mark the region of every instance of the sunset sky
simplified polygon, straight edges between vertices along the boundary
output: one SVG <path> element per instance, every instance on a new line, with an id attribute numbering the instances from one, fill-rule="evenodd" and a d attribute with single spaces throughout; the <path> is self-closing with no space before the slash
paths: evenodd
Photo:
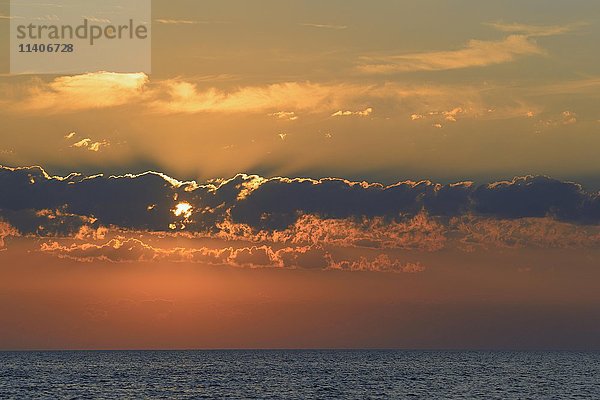
<path id="1" fill-rule="evenodd" d="M 600 269 L 600 54 L 600 2 L 579 0 L 433 1 L 242 1 L 154 0 L 152 10 L 152 73 L 97 71 L 75 75 L 10 75 L 5 57 L 0 64 L 0 349 L 278 348 L 371 347 L 414 348 L 519 348 L 600 349 Z M 10 11 L 6 0 L 0 0 L 0 51 L 9 47 Z"/>

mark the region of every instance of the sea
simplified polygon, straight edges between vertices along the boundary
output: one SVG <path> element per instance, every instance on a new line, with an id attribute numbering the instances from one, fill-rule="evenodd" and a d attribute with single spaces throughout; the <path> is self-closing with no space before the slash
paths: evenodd
<path id="1" fill-rule="evenodd" d="M 600 399 L 600 353 L 576 352 L 440 351 L 352 350 L 242 350 L 216 351 L 75 351 L 53 352 L 0 352 L 0 399 L 487 399 Z"/>

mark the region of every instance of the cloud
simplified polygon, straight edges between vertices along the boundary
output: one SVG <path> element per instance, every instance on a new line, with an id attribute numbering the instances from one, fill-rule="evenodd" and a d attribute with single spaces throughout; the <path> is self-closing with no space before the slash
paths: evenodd
<path id="1" fill-rule="evenodd" d="M 357 67 L 359 71 L 372 74 L 384 74 L 419 71 L 437 71 L 481 67 L 512 62 L 523 56 L 538 55 L 546 54 L 545 50 L 538 46 L 534 39 L 538 37 L 561 35 L 569 32 L 584 24 L 574 24 L 562 26 L 545 26 L 497 22 L 485 24 L 499 31 L 510 33 L 510 35 L 500 40 L 495 41 L 471 40 L 461 49 L 442 51 L 423 52 L 377 57 L 362 57 L 363 63 Z"/>
<path id="2" fill-rule="evenodd" d="M 105 244 L 99 245 L 86 243 L 81 245 L 63 246 L 57 242 L 43 243 L 40 249 L 43 252 L 55 254 L 60 257 L 73 259 L 82 262 L 102 261 L 119 262 L 147 261 L 156 259 L 157 255 L 156 251 L 151 247 L 146 245 L 140 241 L 135 239 L 124 240 L 114 239 Z"/>
<path id="3" fill-rule="evenodd" d="M 360 111 L 344 111 L 340 110 L 336 112 L 331 115 L 332 117 L 349 116 L 357 116 L 366 117 L 372 114 L 373 110 L 374 109 L 370 107 Z"/>
<path id="4" fill-rule="evenodd" d="M 442 251 L 473 251 L 480 249 L 558 248 L 563 249 L 597 248 L 600 244 L 600 194 L 587 192 L 575 183 L 530 176 L 478 186 L 468 182 L 445 185 L 424 181 L 418 182 L 406 181 L 391 185 L 327 178 L 318 180 L 302 178 L 265 178 L 254 175 L 243 175 L 207 184 L 180 181 L 157 172 L 134 175 L 111 176 L 71 174 L 65 177 L 52 177 L 39 167 L 15 168 L 0 167 L 0 246 L 4 248 L 6 236 L 50 238 L 40 249 L 42 253 L 82 262 L 180 262 L 248 268 L 287 268 L 414 273 L 423 271 L 431 256 Z"/>
<path id="5" fill-rule="evenodd" d="M 213 88 L 201 91 L 197 86 L 189 82 L 177 80 L 163 81 L 157 90 L 165 95 L 158 96 L 148 105 L 151 110 L 160 113 L 189 113 L 212 112 L 259 112 L 279 109 L 296 110 L 312 110 L 335 107 L 342 102 L 342 98 L 348 95 L 348 91 L 361 90 L 350 85 L 327 85 L 292 82 L 252 87 L 244 87 L 232 92 L 226 92 Z"/>
<path id="6" fill-rule="evenodd" d="M 490 104 L 489 95 L 504 88 L 491 85 L 418 85 L 389 82 L 376 84 L 372 83 L 333 83 L 287 82 L 257 86 L 246 86 L 225 90 L 215 87 L 206 88 L 202 84 L 179 79 L 150 81 L 145 74 L 125 74 L 97 73 L 57 78 L 49 82 L 31 80 L 18 90 L 4 85 L 6 97 L 12 100 L 2 102 L 2 112 L 25 113 L 33 110 L 53 114 L 118 107 L 134 107 L 139 113 L 162 115 L 212 113 L 245 113 L 266 114 L 277 119 L 297 121 L 299 112 L 324 115 L 346 116 L 350 115 L 367 116 L 378 105 L 396 108 L 393 112 L 410 109 L 424 115 L 428 112 L 458 108 L 464 110 L 463 117 L 494 119 L 504 119 L 522 115 L 537 107 L 515 99 L 506 105 Z M 461 93 L 460 99 L 455 95 Z"/>
<path id="7" fill-rule="evenodd" d="M 89 109 L 99 109 L 125 105 L 143 96 L 143 90 L 148 81 L 148 77 L 144 73 L 123 74 L 103 72 L 80 75 L 59 77 L 47 84 L 39 82 L 28 88 L 25 100 L 21 102 L 15 102 L 12 107 L 21 111 L 45 111 L 49 113 L 70 112 Z"/>
<path id="8" fill-rule="evenodd" d="M 299 111 L 330 113 L 332 109 L 339 109 L 343 107 L 367 107 L 365 102 L 371 99 L 389 100 L 394 99 L 420 98 L 429 95 L 436 97 L 450 97 L 451 88 L 414 87 L 395 84 L 363 84 L 287 82 L 255 86 L 245 86 L 230 90 L 223 90 L 215 87 L 205 88 L 195 83 L 180 79 L 159 80 L 151 82 L 146 74 L 120 74 L 103 72 L 90 74 L 59 77 L 49 82 L 30 80 L 20 92 L 5 87 L 7 96 L 15 97 L 9 102 L 4 102 L 5 109 L 15 112 L 42 111 L 50 113 L 63 113 L 124 106 L 136 106 L 149 113 L 168 114 L 220 113 L 266 113 L 275 118 L 295 120 Z M 474 92 L 465 90 L 465 94 Z"/>
<path id="9" fill-rule="evenodd" d="M 298 120 L 298 116 L 293 112 L 292 112 L 281 111 L 269 114 L 269 116 L 279 119 L 293 121 Z"/>
<path id="10" fill-rule="evenodd" d="M 539 120 L 536 124 L 537 129 L 537 133 L 541 133 L 543 130 L 548 129 L 554 128 L 560 126 L 567 126 L 574 125 L 578 123 L 578 115 L 572 111 L 566 110 L 556 115 L 547 117 Z"/>
<path id="11" fill-rule="evenodd" d="M 96 141 L 89 138 L 83 138 L 70 145 L 71 148 L 87 150 L 93 152 L 98 152 L 104 148 L 110 146 L 110 142 L 108 140 Z M 72 132 L 64 136 L 65 139 L 68 140 L 74 139 L 77 134 L 76 132 Z"/>
<path id="12" fill-rule="evenodd" d="M 71 145 L 71 147 L 83 149 L 94 152 L 99 152 L 102 148 L 110 146 L 109 142 L 105 140 L 101 142 L 95 142 L 88 138 L 85 138 Z"/>
<path id="13" fill-rule="evenodd" d="M 306 27 L 334 30 L 342 30 L 347 29 L 347 26 L 343 25 L 329 24 L 324 24 L 306 23 L 302 23 L 298 25 L 300 25 Z"/>
<path id="14" fill-rule="evenodd" d="M 453 109 L 448 111 L 443 111 L 442 114 L 444 117 L 446 121 L 455 122 L 457 121 L 457 116 L 466 112 L 465 111 L 462 107 L 457 107 Z"/>
<path id="15" fill-rule="evenodd" d="M 346 260 L 340 261 L 332 261 L 331 269 L 336 269 L 348 271 L 366 271 L 389 272 L 418 273 L 425 271 L 425 267 L 420 263 L 405 263 L 400 260 L 393 260 L 387 255 L 379 255 L 373 259 L 369 259 L 365 257 L 361 257 L 357 260 L 350 261 Z"/>
<path id="16" fill-rule="evenodd" d="M 101 232 L 101 228 L 95 218 L 65 212 L 59 209 L 22 209 L 18 210 L 4 209 L 0 209 L 0 217 L 21 235 L 41 237 L 75 237 L 79 235 L 83 235 L 87 232 L 88 236 L 95 231 Z"/>
<path id="17" fill-rule="evenodd" d="M 562 114 L 563 119 L 561 124 L 566 125 L 571 125 L 577 123 L 577 114 L 571 111 L 566 110 Z"/>
<path id="18" fill-rule="evenodd" d="M 0 251 L 4 249 L 5 245 L 5 239 L 8 237 L 15 236 L 19 236 L 19 234 L 18 230 L 5 221 L 0 220 Z"/>
<path id="19" fill-rule="evenodd" d="M 14 169 L 5 167 L 0 167 L 0 186 L 4 188 L 0 193 L 0 209 L 3 214 L 31 211 L 33 215 L 42 210 L 59 210 L 66 215 L 94 216 L 94 220 L 106 226 L 114 225 L 131 228 L 144 226 L 149 230 L 166 229 L 176 219 L 171 210 L 177 202 L 172 199 L 180 190 L 185 193 L 185 187 L 193 189 L 194 184 L 179 182 L 159 173 L 147 173 L 139 175 L 128 175 L 117 177 L 105 177 L 101 175 L 88 177 L 77 174 L 72 174 L 66 177 L 51 177 L 42 168 L 36 167 Z M 34 220 L 31 224 L 23 225 L 37 227 L 39 223 Z M 113 202 L 118 199 L 119 207 Z M 152 205 L 156 205 L 151 210 L 147 208 Z M 15 226 L 21 230 L 20 225 Z"/>
<path id="20" fill-rule="evenodd" d="M 436 71 L 480 67 L 510 62 L 515 60 L 520 56 L 545 54 L 545 51 L 541 48 L 526 35 L 511 35 L 501 40 L 494 41 L 470 40 L 464 48 L 456 50 L 415 53 L 382 57 L 375 57 L 363 58 L 363 64 L 358 67 L 359 71 L 371 74 L 383 74 L 419 71 Z"/>
<path id="21" fill-rule="evenodd" d="M 419 121 L 429 119 L 434 119 L 440 121 L 433 124 L 434 127 L 442 128 L 442 124 L 439 122 L 457 122 L 458 118 L 470 114 L 469 110 L 467 110 L 462 107 L 456 107 L 452 109 L 447 111 L 431 111 L 424 113 L 415 113 L 410 116 L 411 121 Z"/>
<path id="22" fill-rule="evenodd" d="M 218 231 L 214 233 L 213 237 L 229 241 L 240 240 L 251 242 L 264 242 L 314 246 L 326 244 L 338 247 L 353 248 L 390 249 L 415 250 L 433 252 L 443 249 L 446 243 L 446 226 L 423 212 L 413 217 L 400 220 L 392 220 L 381 217 L 363 218 L 359 219 L 350 217 L 335 219 L 331 218 L 327 219 L 314 215 L 303 215 L 290 227 L 280 230 L 256 230 L 250 224 L 236 223 L 226 220 L 218 224 Z"/>
<path id="23" fill-rule="evenodd" d="M 549 217 L 559 221 L 587 225 L 600 224 L 600 194 L 585 192 L 580 185 L 540 176 L 519 177 L 513 180 L 477 186 L 468 182 L 449 185 L 441 185 L 426 181 L 416 182 L 408 181 L 386 186 L 377 183 L 355 182 L 335 178 L 315 179 L 263 178 L 258 176 L 240 175 L 230 179 L 202 185 L 195 182 L 181 182 L 160 173 L 153 172 L 137 175 L 109 176 L 72 174 L 66 177 L 52 177 L 39 167 L 12 169 L 3 166 L 0 170 L 0 216 L 21 231 L 36 232 L 39 226 L 56 226 L 71 233 L 80 231 L 82 225 L 113 226 L 130 230 L 166 232 L 177 231 L 218 236 L 228 232 L 248 230 L 250 236 L 263 232 L 281 235 L 290 234 L 289 229 L 295 229 L 297 233 L 335 241 L 343 239 L 355 243 L 371 243 L 375 246 L 405 248 L 420 242 L 434 250 L 444 238 L 437 220 L 467 215 L 504 219 L 539 218 Z M 176 213 L 181 204 L 189 205 L 186 212 Z M 312 217 L 329 222 L 316 223 Z M 427 219 L 420 219 L 423 212 Z"/>
<path id="24" fill-rule="evenodd" d="M 82 262 L 104 261 L 113 263 L 161 261 L 202 263 L 212 265 L 221 265 L 244 266 L 244 256 L 239 254 L 259 254 L 266 249 L 256 247 L 235 249 L 228 247 L 219 249 L 199 248 L 163 248 L 151 246 L 136 238 L 119 237 L 110 240 L 102 244 L 86 243 L 79 244 L 63 245 L 56 241 L 44 243 L 40 246 L 40 251 L 62 258 L 66 258 Z M 249 258 L 247 264 L 256 265 Z M 241 261 L 237 262 L 238 256 Z"/>
<path id="25" fill-rule="evenodd" d="M 196 84 L 182 80 L 176 79 L 156 82 L 144 92 L 145 98 L 144 107 L 150 112 L 161 114 L 232 113 L 266 113 L 275 118 L 294 118 L 301 112 L 328 114 L 338 110 L 342 113 L 366 116 L 373 111 L 373 103 L 397 104 L 401 103 L 406 107 L 423 107 L 427 105 L 444 109 L 451 106 L 475 109 L 487 109 L 481 96 L 481 88 L 470 86 L 460 86 L 430 85 L 424 86 L 394 83 L 372 84 L 292 82 L 277 83 L 260 86 L 247 86 L 227 91 L 216 88 L 202 88 Z M 461 92 L 461 102 L 457 105 L 456 92 Z M 487 85 L 486 90 L 492 89 Z"/>
<path id="26" fill-rule="evenodd" d="M 560 25 L 550 26 L 533 25 L 514 23 L 491 22 L 485 24 L 499 31 L 510 33 L 514 33 L 526 35 L 530 37 L 539 37 L 561 35 L 570 32 L 574 29 L 583 25 L 583 24 Z"/>
<path id="27" fill-rule="evenodd" d="M 519 177 L 511 181 L 499 182 L 478 187 L 471 196 L 475 203 L 475 211 L 482 214 L 502 218 L 519 218 L 552 216 L 560 220 L 596 224 L 600 222 L 600 195 L 585 193 L 580 185 L 569 182 L 563 182 L 545 177 Z"/>
<path id="28" fill-rule="evenodd" d="M 242 247 L 206 248 L 161 248 L 151 246 L 138 239 L 130 238 L 116 238 L 101 244 L 88 243 L 63 245 L 56 241 L 41 244 L 39 251 L 57 257 L 86 263 L 97 262 L 123 263 L 164 261 L 179 263 L 194 263 L 218 266 L 227 266 L 239 268 L 277 268 L 300 269 L 336 270 L 376 272 L 414 273 L 422 272 L 426 269 L 420 263 L 406 263 L 385 254 L 352 258 L 335 256 L 319 247 L 306 246 L 281 248 L 277 250 L 267 245 Z"/>
<path id="29" fill-rule="evenodd" d="M 533 218 L 511 219 L 484 218 L 472 216 L 463 216 L 452 219 L 449 225 L 451 231 L 458 235 L 459 241 L 464 246 L 464 250 L 473 250 L 478 247 L 486 249 L 490 247 L 509 248 L 524 248 L 529 247 L 567 249 L 596 248 L 600 245 L 600 227 L 586 227 L 557 221 L 551 218 Z"/>

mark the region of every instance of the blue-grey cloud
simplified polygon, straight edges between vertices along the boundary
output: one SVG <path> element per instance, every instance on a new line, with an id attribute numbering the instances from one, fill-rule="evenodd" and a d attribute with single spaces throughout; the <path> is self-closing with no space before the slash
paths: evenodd
<path id="1" fill-rule="evenodd" d="M 1 167 L 0 172 L 0 217 L 24 233 L 55 234 L 78 232 L 82 225 L 111 226 L 134 230 L 162 231 L 217 232 L 224 221 L 266 231 L 281 230 L 293 225 L 305 215 L 313 215 L 323 219 L 342 219 L 381 218 L 387 221 L 401 221 L 423 212 L 430 216 L 447 218 L 468 215 L 505 219 L 546 217 L 575 224 L 590 225 L 600 224 L 600 194 L 586 192 L 580 185 L 540 176 L 519 177 L 509 181 L 476 186 L 468 182 L 449 185 L 440 185 L 428 181 L 399 183 L 387 186 L 329 178 L 319 180 L 279 178 L 266 179 L 257 176 L 239 175 L 231 179 L 203 185 L 192 182 L 181 182 L 160 173 L 150 172 L 138 175 L 108 176 L 84 176 L 76 173 L 65 177 L 52 177 L 39 167 L 15 168 Z"/>

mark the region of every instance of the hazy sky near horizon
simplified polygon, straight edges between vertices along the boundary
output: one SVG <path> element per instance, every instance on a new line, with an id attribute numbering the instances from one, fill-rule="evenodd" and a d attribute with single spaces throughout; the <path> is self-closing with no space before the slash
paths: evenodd
<path id="1" fill-rule="evenodd" d="M 0 349 L 121 349 L 340 348 L 467 349 L 537 349 L 598 350 L 599 305 L 596 287 L 598 251 L 504 249 L 466 255 L 448 251 L 424 256 L 429 269 L 421 273 L 403 274 L 261 268 L 218 267 L 169 261 L 116 263 L 105 260 L 82 263 L 72 259 L 53 258 L 34 250 L 27 255 L 28 262 L 21 261 L 32 242 L 20 239 L 11 241 L 9 249 L 0 255 Z M 462 263 L 448 263 L 458 256 Z"/>
<path id="2" fill-rule="evenodd" d="M 0 75 L 0 349 L 222 348 L 343 347 L 600 349 L 599 298 L 596 286 L 600 261 L 600 54 L 600 2 L 578 0 L 251 1 L 154 0 L 152 14 L 152 73 L 97 71 L 75 75 Z M 8 1 L 0 0 L 0 49 L 8 46 Z"/>

